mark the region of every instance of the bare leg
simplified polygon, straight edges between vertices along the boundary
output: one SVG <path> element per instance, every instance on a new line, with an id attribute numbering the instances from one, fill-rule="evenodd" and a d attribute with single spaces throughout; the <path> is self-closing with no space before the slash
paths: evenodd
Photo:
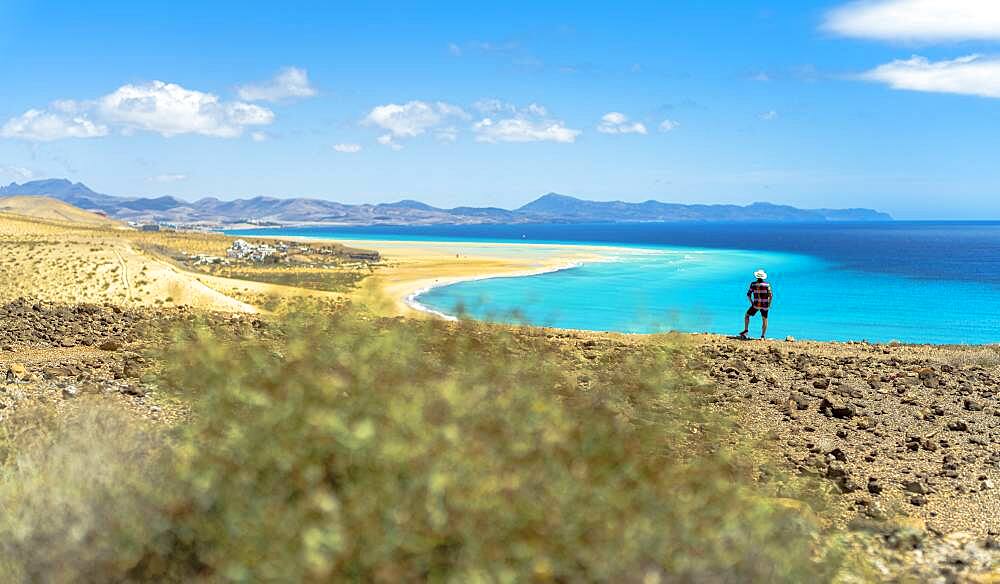
<path id="1" fill-rule="evenodd" d="M 762 317 L 762 332 L 761 337 L 762 339 L 766 337 L 766 334 L 768 326 L 768 318 L 766 317 Z"/>
<path id="2" fill-rule="evenodd" d="M 749 314 L 745 314 L 744 321 L 744 328 L 742 333 L 740 334 L 747 334 L 749 330 L 749 326 L 750 316 Z"/>

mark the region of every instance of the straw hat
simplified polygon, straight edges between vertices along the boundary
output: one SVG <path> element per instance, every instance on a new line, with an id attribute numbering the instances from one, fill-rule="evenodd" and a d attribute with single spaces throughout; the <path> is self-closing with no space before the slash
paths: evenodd
<path id="1" fill-rule="evenodd" d="M 767 273 L 762 269 L 760 269 L 755 272 L 754 273 L 755 278 L 760 279 L 767 279 Z"/>

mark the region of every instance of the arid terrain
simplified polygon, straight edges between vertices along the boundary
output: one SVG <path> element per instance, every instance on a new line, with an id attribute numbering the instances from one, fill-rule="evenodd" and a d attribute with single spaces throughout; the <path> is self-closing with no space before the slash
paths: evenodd
<path id="1" fill-rule="evenodd" d="M 758 470 L 758 480 L 766 482 L 779 473 L 815 481 L 816 490 L 828 493 L 829 505 L 811 511 L 865 554 L 876 578 L 901 581 L 992 582 L 1000 580 L 1000 418 L 996 392 L 1000 382 L 1000 351 L 995 347 L 944 347 L 796 341 L 742 341 L 707 335 L 669 336 L 689 350 L 688 364 L 705 380 L 704 408 L 724 413 L 762 451 L 775 451 L 774 460 Z M 295 286 L 300 271 L 315 280 L 318 267 L 238 266 L 215 273 L 187 266 L 175 258 L 204 254 L 223 255 L 233 239 L 211 234 L 133 231 L 97 216 L 53 211 L 53 205 L 20 205 L 0 214 L 0 376 L 0 426 L 20 409 L 39 403 L 58 411 L 84 407 L 96 400 L 114 403 L 152 424 L 181 424 L 189 414 L 184 401 L 161 391 L 156 382 L 157 350 L 167 346 L 172 325 L 198 318 L 225 329 L 258 336 L 268 329 L 269 314 L 304 297 L 322 301 L 325 310 L 335 311 L 354 303 L 389 323 L 402 314 L 412 314 L 402 302 L 408 294 L 439 279 L 466 275 L 522 272 L 580 259 L 546 255 L 530 265 L 505 263 L 497 257 L 461 257 L 461 251 L 378 249 L 385 257 L 369 266 L 347 261 L 328 270 L 342 286 L 325 290 Z M 546 343 L 565 361 L 565 373 L 586 393 L 591 369 L 613 370 L 630 355 L 655 348 L 666 337 L 591 333 L 525 327 L 509 329 L 515 338 Z M 443 336 L 458 325 L 441 323 Z"/>
<path id="2" fill-rule="evenodd" d="M 28 219 L 20 215 L 0 214 L 0 243 L 5 251 L 0 267 L 0 300 L 12 300 L 26 295 L 43 300 L 67 303 L 90 302 L 107 302 L 128 306 L 167 306 L 187 305 L 198 309 L 253 312 L 253 307 L 222 294 L 187 274 L 143 251 L 135 237 L 138 233 L 113 227 L 95 227 L 87 223 Z"/>

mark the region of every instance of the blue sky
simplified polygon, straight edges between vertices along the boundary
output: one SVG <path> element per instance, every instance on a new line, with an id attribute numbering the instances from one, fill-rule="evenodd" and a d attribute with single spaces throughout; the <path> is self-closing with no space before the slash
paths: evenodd
<path id="1" fill-rule="evenodd" d="M 326 2 L 63 2 L 0 0 L 0 64 L 7 73 L 0 87 L 0 182 L 64 176 L 110 194 L 232 198 L 258 195 L 311 196 L 347 202 L 381 202 L 413 197 L 439 206 L 476 205 L 518 206 L 548 191 L 604 200 L 748 203 L 763 200 L 806 207 L 874 206 L 902 218 L 1000 218 L 1000 169 L 996 149 L 1000 124 L 1000 4 L 992 0 L 878 0 L 866 2 L 711 2 L 530 3 L 404 2 L 367 5 Z"/>

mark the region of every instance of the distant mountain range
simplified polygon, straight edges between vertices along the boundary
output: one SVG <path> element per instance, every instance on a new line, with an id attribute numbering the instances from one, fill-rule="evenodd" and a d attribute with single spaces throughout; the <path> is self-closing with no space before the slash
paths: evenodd
<path id="1" fill-rule="evenodd" d="M 359 225 L 390 224 L 422 225 L 439 224 L 631 222 L 675 221 L 812 222 L 837 221 L 885 221 L 893 219 L 887 214 L 869 209 L 799 209 L 791 206 L 757 203 L 745 206 L 731 205 L 690 205 L 652 201 L 639 203 L 590 201 L 553 193 L 547 194 L 517 209 L 466 207 L 443 209 L 412 200 L 405 200 L 394 203 L 352 205 L 317 199 L 260 197 L 227 201 L 211 198 L 190 202 L 167 196 L 153 198 L 112 196 L 95 192 L 83 184 L 61 179 L 47 179 L 0 187 L 0 196 L 27 195 L 49 196 L 87 210 L 99 210 L 116 219 L 135 221 L 232 224 L 253 222 L 279 224 L 321 223 Z"/>

